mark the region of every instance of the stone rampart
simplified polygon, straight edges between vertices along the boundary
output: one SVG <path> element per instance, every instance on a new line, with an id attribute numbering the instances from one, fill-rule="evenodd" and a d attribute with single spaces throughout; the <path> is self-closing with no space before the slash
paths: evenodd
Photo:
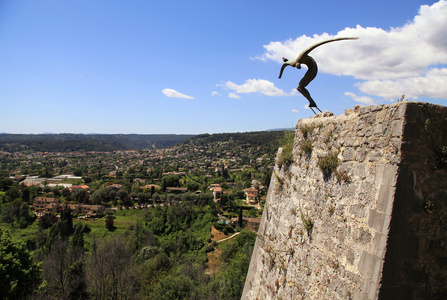
<path id="1" fill-rule="evenodd" d="M 447 298 L 447 187 L 447 108 L 426 103 L 402 102 L 398 104 L 363 107 L 358 106 L 337 117 L 330 113 L 320 114 L 308 119 L 299 120 L 296 127 L 292 162 L 282 162 L 280 148 L 245 285 L 242 299 L 392 299 Z"/>

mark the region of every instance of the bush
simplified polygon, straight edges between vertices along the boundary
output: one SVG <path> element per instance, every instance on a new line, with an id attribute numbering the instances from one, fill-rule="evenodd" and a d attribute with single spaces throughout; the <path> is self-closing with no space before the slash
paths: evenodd
<path id="1" fill-rule="evenodd" d="M 209 244 L 205 247 L 205 251 L 206 253 L 214 251 L 214 247 L 213 244 L 209 243 L 211 244 Z"/>
<path id="2" fill-rule="evenodd" d="M 304 229 L 306 229 L 309 233 L 313 228 L 313 222 L 310 216 L 309 216 L 302 214 L 301 213 L 301 217 L 303 224 Z"/>
<path id="3" fill-rule="evenodd" d="M 293 146 L 294 142 L 295 132 L 290 130 L 285 130 L 282 137 L 280 140 L 280 145 L 282 148 L 282 150 L 278 158 L 278 165 L 280 168 L 284 165 L 290 165 L 293 161 Z"/>
<path id="4" fill-rule="evenodd" d="M 313 152 L 311 151 L 313 150 L 312 141 L 309 139 L 307 139 L 303 141 L 300 146 L 300 150 L 305 153 Z"/>
<path id="5" fill-rule="evenodd" d="M 304 125 L 300 127 L 300 130 L 303 135 L 304 138 L 307 139 L 309 133 L 312 132 L 315 127 L 315 124 L 313 123 L 309 125 L 308 124 L 304 124 Z"/>
<path id="6" fill-rule="evenodd" d="M 338 153 L 334 152 L 329 154 L 328 154 L 323 157 L 319 158 L 317 165 L 323 172 L 326 176 L 330 176 L 336 169 L 340 164 L 340 162 L 338 158 Z"/>

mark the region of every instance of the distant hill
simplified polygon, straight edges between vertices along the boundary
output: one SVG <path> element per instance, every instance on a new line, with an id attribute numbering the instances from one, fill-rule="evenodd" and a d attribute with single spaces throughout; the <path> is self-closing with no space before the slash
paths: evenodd
<path id="1" fill-rule="evenodd" d="M 265 131 L 237 133 L 204 134 L 196 135 L 154 134 L 149 135 L 141 134 L 32 134 L 8 134 L 0 133 L 0 151 L 25 151 L 58 152 L 81 151 L 105 151 L 128 150 L 151 149 L 158 149 L 181 144 L 202 146 L 207 145 L 215 145 L 221 142 L 230 142 L 236 145 L 244 145 L 256 147 L 262 147 L 266 151 L 275 151 L 278 147 L 278 138 L 282 135 L 279 131 Z"/>
<path id="2" fill-rule="evenodd" d="M 181 143 L 194 136 L 194 135 L 158 134 L 149 135 L 138 134 L 0 134 L 0 151 L 13 151 L 24 150 L 53 152 L 82 151 L 106 151 L 125 150 L 148 149 L 156 149 L 175 145 Z"/>
<path id="3" fill-rule="evenodd" d="M 259 131 L 255 132 L 233 133 L 207 134 L 202 134 L 192 137 L 182 144 L 189 144 L 198 145 L 202 146 L 215 144 L 219 142 L 230 142 L 236 145 L 242 146 L 245 144 L 254 147 L 261 147 L 267 151 L 276 151 L 279 145 L 279 140 L 283 135 L 283 133 L 278 131 Z"/>

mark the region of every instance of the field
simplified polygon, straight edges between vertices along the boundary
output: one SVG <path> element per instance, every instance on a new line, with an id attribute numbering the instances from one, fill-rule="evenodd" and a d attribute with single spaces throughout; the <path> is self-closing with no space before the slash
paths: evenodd
<path id="1" fill-rule="evenodd" d="M 143 219 L 145 211 L 146 210 L 133 209 L 129 210 L 119 210 L 114 213 L 114 230 L 110 231 L 105 227 L 105 217 L 93 220 L 82 220 L 74 219 L 72 223 L 82 222 L 90 226 L 91 230 L 89 234 L 85 235 L 85 241 L 90 244 L 94 237 L 101 239 L 104 238 L 109 238 L 123 233 L 132 225 Z M 13 227 L 12 225 L 6 223 L 0 222 L 0 225 L 9 229 L 13 239 L 25 242 L 36 237 L 39 230 L 39 226 L 38 221 L 36 221 L 25 229 L 21 229 L 15 222 Z"/>

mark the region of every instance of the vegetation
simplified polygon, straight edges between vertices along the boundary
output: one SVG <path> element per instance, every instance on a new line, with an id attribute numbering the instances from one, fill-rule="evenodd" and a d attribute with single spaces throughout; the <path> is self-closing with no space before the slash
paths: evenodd
<path id="1" fill-rule="evenodd" d="M 309 139 L 305 139 L 300 145 L 300 149 L 302 153 L 308 153 L 312 152 L 313 148 L 312 141 Z"/>
<path id="2" fill-rule="evenodd" d="M 331 217 L 335 212 L 335 208 L 332 204 L 328 209 L 328 212 Z"/>
<path id="3" fill-rule="evenodd" d="M 300 127 L 300 130 L 303 135 L 304 138 L 307 139 L 309 133 L 310 134 L 312 132 L 315 127 L 315 124 L 313 123 L 309 124 L 305 124 Z"/>
<path id="4" fill-rule="evenodd" d="M 4 299 L 13 299 L 31 294 L 35 297 L 70 299 L 125 299 L 240 299 L 256 234 L 249 231 L 243 231 L 233 239 L 219 246 L 214 242 L 214 246 L 222 249 L 221 266 L 218 272 L 211 276 L 205 274 L 206 251 L 211 223 L 216 221 L 216 209 L 212 201 L 204 204 L 183 203 L 169 206 L 156 206 L 152 208 L 118 211 L 114 216 L 114 223 L 123 225 L 117 226 L 112 233 L 104 227 L 104 223 L 107 217 L 91 221 L 74 220 L 68 211 L 61 214 L 61 218 L 48 228 L 39 228 L 32 234 L 22 236 L 23 241 L 14 242 L 8 230 L 1 227 L 1 254 L 0 258 L 2 278 L 9 278 L 3 281 L 0 290 Z M 31 251 L 41 265 L 33 263 Z M 16 234 L 21 231 L 15 224 Z M 13 267 L 20 271 L 12 271 Z"/>
<path id="5" fill-rule="evenodd" d="M 351 181 L 351 177 L 347 174 L 343 172 L 340 172 L 336 170 L 334 172 L 335 177 L 336 176 L 338 183 L 343 183 L 341 182 L 350 183 Z"/>
<path id="6" fill-rule="evenodd" d="M 313 222 L 310 216 L 308 216 L 302 213 L 301 215 L 301 219 L 303 224 L 304 229 L 310 234 L 313 228 Z"/>
<path id="7" fill-rule="evenodd" d="M 326 177 L 329 177 L 336 169 L 340 164 L 340 160 L 338 158 L 338 153 L 334 152 L 327 154 L 319 159 L 317 163 L 318 167 L 322 170 Z"/>
<path id="8" fill-rule="evenodd" d="M 447 146 L 445 145 L 440 148 L 440 151 L 438 151 L 439 161 L 439 167 L 440 169 L 445 168 L 447 167 Z"/>
<path id="9" fill-rule="evenodd" d="M 0 226 L 0 295 L 2 299 L 17 299 L 22 298 L 31 292 L 37 285 L 39 281 L 39 265 L 33 261 L 33 257 L 22 242 L 13 241 L 9 232 L 6 228 Z"/>
<path id="10" fill-rule="evenodd" d="M 277 163 L 280 168 L 284 165 L 290 165 L 293 161 L 293 148 L 295 133 L 294 131 L 287 130 L 283 132 L 283 136 L 280 140 L 280 144 L 282 148 L 282 150 L 278 158 L 278 159 Z"/>
<path id="11" fill-rule="evenodd" d="M 87 135 L 81 134 L 0 134 L 0 151 L 17 151 L 21 150 L 44 151 L 105 151 L 124 150 L 161 148 L 178 144 L 193 136 L 191 135 L 175 135 L 171 134 L 165 135 L 148 135 L 126 134 L 120 135 L 90 134 Z"/>

